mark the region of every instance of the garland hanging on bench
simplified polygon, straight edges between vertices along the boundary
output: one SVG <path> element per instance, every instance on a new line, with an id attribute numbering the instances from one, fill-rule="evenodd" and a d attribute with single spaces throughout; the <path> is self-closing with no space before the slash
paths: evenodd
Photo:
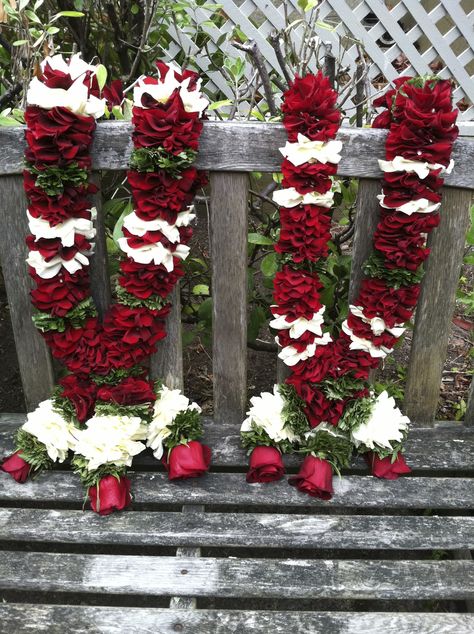
<path id="1" fill-rule="evenodd" d="M 277 342 L 282 348 L 279 356 L 293 371 L 285 383 L 275 386 L 273 394 L 265 393 L 251 399 L 251 407 L 241 429 L 243 445 L 251 451 L 247 482 L 268 482 L 282 478 L 284 471 L 282 453 L 295 451 L 306 456 L 298 473 L 288 481 L 310 495 L 330 499 L 333 493 L 332 474 L 349 465 L 353 450 L 363 454 L 374 476 L 393 479 L 410 470 L 402 456 L 409 422 L 385 391 L 376 398 L 368 383 L 369 373 L 394 347 L 416 306 L 424 262 L 429 255 L 425 236 L 438 224 L 443 180 L 440 175 L 452 169 L 451 152 L 459 131 L 455 125 L 457 113 L 452 107 L 450 82 L 436 78 L 399 78 L 392 89 L 373 103 L 386 109 L 374 120 L 373 128 L 388 128 L 385 160 L 379 161 L 384 177 L 380 201 L 381 217 L 374 236 L 374 250 L 364 267 L 366 278 L 340 330 L 330 332 L 324 321 L 324 310 L 319 293 L 322 286 L 317 274 L 323 272 L 330 232 L 331 205 L 330 176 L 335 174 L 341 148 L 335 139 L 340 116 L 335 106 L 337 96 L 323 75 L 296 78 L 285 96 L 283 121 L 290 141 L 281 150 L 285 158 L 282 167 L 284 189 L 276 192 L 273 199 L 280 205 L 281 234 L 276 249 L 281 255 L 282 267 L 275 277 L 272 327 L 278 330 Z"/>
<path id="2" fill-rule="evenodd" d="M 165 334 L 165 319 L 171 307 L 168 296 L 183 273 L 181 262 L 187 256 L 193 216 L 191 202 L 206 178 L 193 167 L 202 126 L 200 118 L 207 105 L 195 72 L 181 72 L 158 61 L 159 78 L 141 78 L 134 88 L 133 148 L 128 176 L 135 208 L 125 219 L 119 244 L 126 256 L 121 262 L 116 295 L 117 299 L 100 322 L 90 291 L 89 260 L 93 247 L 95 211 L 89 198 L 97 189 L 91 182 L 91 162 L 90 149 L 96 124 L 107 106 L 98 82 L 98 67 L 87 65 L 77 54 L 67 62 L 59 54 L 42 62 L 40 78 L 33 78 L 28 91 L 28 106 L 25 113 L 27 146 L 24 183 L 29 202 L 28 268 L 37 287 L 30 293 L 37 312 L 33 319 L 56 357 L 71 372 L 61 379 L 52 399 L 42 402 L 17 432 L 17 450 L 1 467 L 19 482 L 64 460 L 73 451 L 72 467 L 80 475 L 94 510 L 104 515 L 130 504 L 130 483 L 125 474 L 134 456 L 151 446 L 155 457 L 164 461 L 170 479 L 199 476 L 209 468 L 210 450 L 197 441 L 202 434 L 199 408 L 178 391 L 148 380 L 145 363 Z"/>

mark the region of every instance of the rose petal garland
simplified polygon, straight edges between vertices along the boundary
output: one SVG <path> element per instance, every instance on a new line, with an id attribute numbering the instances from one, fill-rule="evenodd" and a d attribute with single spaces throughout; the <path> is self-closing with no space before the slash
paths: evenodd
<path id="1" fill-rule="evenodd" d="M 145 449 L 145 443 L 152 446 L 158 459 L 163 456 L 171 477 L 195 477 L 209 468 L 210 451 L 196 440 L 202 435 L 199 407 L 175 390 L 151 383 L 142 364 L 156 348 L 155 343 L 165 336 L 164 320 L 171 307 L 167 297 L 183 272 L 180 261 L 188 255 L 193 215 L 190 205 L 196 190 L 205 180 L 192 165 L 202 128 L 201 115 L 208 102 L 200 95 L 200 81 L 195 73 L 174 69 L 158 61 L 159 78 L 142 78 L 134 90 L 134 146 L 128 176 L 136 209 L 124 220 L 123 237 L 118 240 L 127 257 L 121 261 L 116 300 L 100 324 L 90 293 L 88 267 L 94 233 L 95 210 L 90 208 L 89 195 L 96 190 L 90 183 L 90 149 L 96 118 L 102 115 L 107 104 L 100 96 L 95 67 L 86 64 L 76 55 L 67 62 L 59 55 L 43 61 L 41 77 L 32 80 L 28 93 L 25 187 L 29 200 L 28 218 L 31 234 L 28 238 L 30 272 L 36 284 L 31 300 L 39 311 L 34 318 L 54 354 L 72 372 L 61 380 L 53 398 L 40 404 L 17 434 L 17 450 L 1 467 L 19 481 L 66 458 L 69 449 L 75 453 L 72 463 L 87 489 L 94 510 L 104 515 L 130 504 L 130 483 L 125 474 L 134 456 Z"/>
<path id="2" fill-rule="evenodd" d="M 326 499 L 332 496 L 332 468 L 347 466 L 353 448 L 364 455 L 374 476 L 393 479 L 409 471 L 402 454 L 409 421 L 396 407 L 394 399 L 384 392 L 376 398 L 369 390 L 368 375 L 393 348 L 414 311 L 419 293 L 423 262 L 429 255 L 425 237 L 439 222 L 441 174 L 452 169 L 451 153 L 458 131 L 455 125 L 457 112 L 451 108 L 451 83 L 435 78 L 399 78 L 394 89 L 374 103 L 387 109 L 374 121 L 374 127 L 387 127 L 386 158 L 378 162 L 384 173 L 383 190 L 380 196 L 381 218 L 374 236 L 374 251 L 365 266 L 366 278 L 337 339 L 333 341 L 324 330 L 324 309 L 319 302 L 320 284 L 316 277 L 300 280 L 301 270 L 312 271 L 312 257 L 327 244 L 329 225 L 308 228 L 306 204 L 314 194 L 307 180 L 320 171 L 303 161 L 311 160 L 315 140 L 305 127 L 319 135 L 325 125 L 309 115 L 308 102 L 318 103 L 317 81 L 312 75 L 302 79 L 297 78 L 285 95 L 284 122 L 290 140 L 283 152 L 287 158 L 281 166 L 285 179 L 293 187 L 276 194 L 276 201 L 291 207 L 293 223 L 300 223 L 300 227 L 285 226 L 288 209 L 283 209 L 281 237 L 277 250 L 292 255 L 292 266 L 283 258 L 284 266 L 275 279 L 276 318 L 269 324 L 281 330 L 277 339 L 283 349 L 279 356 L 294 370 L 284 385 L 274 387 L 273 416 L 268 394 L 266 407 L 260 406 L 258 397 L 251 399 L 252 406 L 242 427 L 243 445 L 253 450 L 248 481 L 268 481 L 279 478 L 284 473 L 280 454 L 261 453 L 261 445 L 269 445 L 281 451 L 299 451 L 307 455 L 297 476 L 289 480 L 302 491 Z M 288 157 L 293 160 L 292 181 L 288 181 Z M 334 156 L 330 147 L 318 157 Z M 335 114 L 330 120 L 335 135 L 337 131 Z M 280 440 L 292 430 L 296 438 Z M 296 135 L 298 143 L 291 147 Z M 302 263 L 296 272 L 295 263 Z"/>

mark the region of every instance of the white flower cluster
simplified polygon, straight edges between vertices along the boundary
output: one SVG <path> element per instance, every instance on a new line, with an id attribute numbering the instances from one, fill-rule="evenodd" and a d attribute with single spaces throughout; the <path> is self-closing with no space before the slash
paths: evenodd
<path id="1" fill-rule="evenodd" d="M 52 57 L 45 58 L 41 65 L 43 71 L 47 63 L 51 69 L 59 71 L 70 76 L 73 83 L 68 89 L 48 87 L 36 77 L 31 80 L 27 93 L 27 103 L 49 110 L 55 107 L 64 107 L 77 114 L 91 116 L 97 119 L 104 115 L 107 100 L 98 98 L 90 93 L 90 87 L 84 83 L 87 71 L 94 75 L 97 71 L 97 66 L 87 64 L 81 59 L 80 54 L 75 54 L 67 61 L 59 54 Z"/>
<path id="2" fill-rule="evenodd" d="M 341 159 L 342 141 L 331 140 L 327 142 L 317 141 L 312 141 L 301 133 L 297 134 L 297 142 L 291 143 L 287 141 L 285 146 L 279 150 L 285 158 L 295 166 L 299 166 L 305 163 L 314 163 L 318 162 L 324 164 L 329 163 L 338 164 Z"/>
<path id="3" fill-rule="evenodd" d="M 75 444 L 73 448 L 75 453 L 84 457 L 88 462 L 88 469 L 92 471 L 107 463 L 111 463 L 117 466 L 130 466 L 134 456 L 140 453 L 145 449 L 145 445 L 142 441 L 146 440 L 147 426 L 139 417 L 114 415 L 99 415 L 91 418 L 86 422 L 84 428 L 74 428 Z"/>
<path id="4" fill-rule="evenodd" d="M 96 234 L 94 224 L 97 214 L 96 208 L 90 208 L 91 218 L 71 218 L 52 226 L 49 221 L 34 217 L 27 211 L 30 231 L 37 241 L 42 238 L 49 239 L 59 239 L 64 247 L 70 247 L 74 245 L 75 235 L 82 235 L 89 240 L 93 239 Z M 90 263 L 88 258 L 93 252 L 93 243 L 90 250 L 86 252 L 77 252 L 72 259 L 65 260 L 58 255 L 49 259 L 44 258 L 39 251 L 31 250 L 26 261 L 42 279 L 49 279 L 58 274 L 63 266 L 71 275 Z"/>
<path id="5" fill-rule="evenodd" d="M 243 422 L 241 428 L 241 432 L 248 432 L 252 431 L 252 424 L 262 430 L 276 443 L 286 440 L 293 442 L 298 438 L 289 429 L 284 428 L 286 420 L 283 416 L 283 409 L 285 405 L 285 401 L 278 389 L 278 385 L 274 385 L 273 393 L 267 392 L 263 392 L 258 396 L 252 397 L 250 401 L 251 407 L 247 413 L 247 417 Z"/>
<path id="6" fill-rule="evenodd" d="M 66 458 L 69 450 L 74 448 L 75 444 L 74 432 L 75 428 L 73 424 L 66 421 L 58 412 L 54 410 L 52 401 L 49 399 L 40 403 L 37 409 L 27 414 L 27 421 L 21 428 L 36 438 L 45 445 L 48 455 L 53 462 L 63 462 Z"/>
<path id="7" fill-rule="evenodd" d="M 291 208 L 301 204 L 308 205 L 315 205 L 327 208 L 329 208 L 333 205 L 334 192 L 331 190 L 325 193 L 311 192 L 304 194 L 299 194 L 294 187 L 278 190 L 273 193 L 273 200 L 278 206 L 286 208 Z"/>
<path id="8" fill-rule="evenodd" d="M 385 331 L 398 338 L 402 335 L 405 330 L 402 324 L 389 328 L 381 317 L 368 318 L 364 315 L 363 308 L 358 306 L 350 305 L 349 307 L 350 313 L 359 318 L 364 322 L 370 325 L 372 331 L 375 336 L 379 336 Z M 351 339 L 350 350 L 362 350 L 370 353 L 373 358 L 384 358 L 393 350 L 383 346 L 377 347 L 370 340 L 361 338 L 355 335 L 349 326 L 346 319 L 342 325 L 342 329 Z"/>
<path id="9" fill-rule="evenodd" d="M 195 411 L 200 413 L 201 409 L 195 402 L 191 402 L 179 389 L 170 389 L 163 385 L 157 393 L 153 411 L 153 418 L 147 429 L 147 446 L 151 448 L 155 457 L 159 459 L 163 456 L 164 450 L 164 442 L 171 433 L 171 427 L 177 415 L 183 412 L 190 411 Z"/>
<path id="10" fill-rule="evenodd" d="M 363 445 L 370 449 L 382 448 L 383 449 L 393 449 L 391 442 L 401 442 L 410 422 L 408 417 L 403 415 L 397 407 L 393 398 L 385 390 L 375 399 L 371 413 L 368 419 L 351 432 L 352 439 L 356 447 Z"/>
<path id="11" fill-rule="evenodd" d="M 332 339 L 329 333 L 323 333 L 322 328 L 324 321 L 323 315 L 326 307 L 322 307 L 318 312 L 314 313 L 312 318 L 309 320 L 302 317 L 289 321 L 286 315 L 279 315 L 272 320 L 269 325 L 273 328 L 279 330 L 289 330 L 289 336 L 293 339 L 297 339 L 303 335 L 306 331 L 312 332 L 317 338 L 302 351 L 298 352 L 297 348 L 293 346 L 289 346 L 283 347 L 278 356 L 286 365 L 291 366 L 295 365 L 302 360 L 306 360 L 314 355 L 318 345 L 326 345 L 332 341 Z M 274 341 L 279 345 L 279 337 L 277 336 Z"/>

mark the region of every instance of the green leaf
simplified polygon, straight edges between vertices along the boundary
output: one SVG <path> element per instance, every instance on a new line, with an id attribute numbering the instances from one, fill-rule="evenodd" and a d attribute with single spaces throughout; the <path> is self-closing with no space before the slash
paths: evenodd
<path id="1" fill-rule="evenodd" d="M 193 287 L 192 292 L 195 295 L 209 295 L 209 286 L 205 284 L 198 284 Z"/>
<path id="2" fill-rule="evenodd" d="M 54 17 L 68 17 L 77 18 L 84 17 L 84 13 L 80 11 L 62 11 L 55 15 L 57 16 Z"/>
<path id="3" fill-rule="evenodd" d="M 29 10 L 25 10 L 25 14 L 32 23 L 38 24 L 42 24 L 41 20 L 33 11 Z"/>
<path id="4" fill-rule="evenodd" d="M 57 27 L 52 26 L 48 27 L 46 32 L 50 35 L 54 35 L 58 33 L 61 30 Z"/>
<path id="5" fill-rule="evenodd" d="M 20 40 L 17 40 L 13 42 L 12 46 L 14 46 L 16 47 L 24 45 L 28 43 L 28 40 L 24 39 Z"/>
<path id="6" fill-rule="evenodd" d="M 107 70 L 105 66 L 101 64 L 99 64 L 96 68 L 96 76 L 100 91 L 101 89 L 101 92 L 106 83 L 107 79 Z"/>
<path id="7" fill-rule="evenodd" d="M 264 276 L 268 277 L 272 277 L 277 273 L 278 267 L 277 257 L 276 253 L 271 253 L 266 255 L 261 262 L 260 268 Z"/>
<path id="8" fill-rule="evenodd" d="M 210 110 L 215 110 L 222 107 L 230 105 L 232 105 L 232 101 L 229 99 L 224 99 L 226 100 L 217 101 L 210 104 L 207 109 Z"/>
<path id="9" fill-rule="evenodd" d="M 258 233 L 249 233 L 248 236 L 248 241 L 250 244 L 254 244 L 272 246 L 274 243 L 272 239 Z"/>
<path id="10" fill-rule="evenodd" d="M 112 235 L 114 242 L 118 244 L 118 240 L 123 236 L 122 227 L 126 216 L 133 210 L 133 206 L 131 200 L 125 207 L 115 225 L 113 231 Z"/>
<path id="11" fill-rule="evenodd" d="M 210 297 L 203 301 L 200 305 L 198 310 L 198 314 L 199 318 L 206 322 L 210 324 L 212 320 L 212 298 Z"/>
<path id="12" fill-rule="evenodd" d="M 140 9 L 140 8 L 137 4 L 133 4 L 130 8 L 132 15 L 136 15 L 139 13 Z"/>

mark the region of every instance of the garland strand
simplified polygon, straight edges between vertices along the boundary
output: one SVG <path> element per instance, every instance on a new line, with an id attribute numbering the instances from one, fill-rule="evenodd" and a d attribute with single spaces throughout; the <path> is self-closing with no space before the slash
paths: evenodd
<path id="1" fill-rule="evenodd" d="M 458 133 L 455 123 L 457 112 L 451 108 L 451 83 L 435 78 L 399 78 L 394 89 L 374 103 L 387 109 L 374 121 L 374 127 L 388 128 L 385 160 L 378 161 L 384 173 L 383 188 L 380 196 L 381 218 L 374 236 L 374 251 L 365 266 L 366 277 L 338 336 L 332 341 L 316 342 L 314 331 L 309 334 L 300 327 L 301 315 L 287 311 L 282 319 L 271 321 L 273 327 L 281 328 L 290 321 L 289 336 L 277 336 L 283 348 L 280 355 L 293 371 L 285 385 L 275 386 L 274 395 L 266 394 L 252 399 L 252 406 L 242 428 L 243 445 L 253 450 L 250 459 L 249 481 L 270 481 L 282 477 L 284 469 L 280 451 L 297 451 L 307 455 L 298 475 L 289 482 L 309 494 L 328 499 L 332 496 L 332 471 L 348 466 L 353 449 L 363 454 L 374 475 L 392 480 L 409 471 L 402 454 L 409 421 L 396 407 L 394 401 L 385 391 L 376 398 L 369 388 L 369 373 L 394 348 L 415 308 L 419 292 L 423 263 L 429 255 L 425 236 L 439 224 L 440 191 L 443 181 L 439 174 L 452 169 L 451 151 Z M 291 142 L 295 121 L 304 121 L 308 128 L 314 129 L 301 94 L 303 85 L 308 98 L 320 75 L 296 80 L 285 95 L 284 122 Z M 292 306 L 319 300 L 319 286 L 299 286 L 296 279 L 287 286 L 287 297 Z M 315 232 L 304 230 L 298 244 L 304 245 L 297 257 L 309 271 L 306 240 L 313 241 L 315 250 L 327 242 L 327 231 Z M 301 146 L 297 151 L 308 163 L 301 163 L 298 172 L 302 181 L 317 158 L 304 153 L 303 139 L 299 139 Z M 288 205 L 288 199 L 278 191 L 276 201 Z M 301 114 L 289 111 L 294 104 L 301 106 Z M 297 213 L 304 209 L 305 201 L 299 199 Z M 297 237 L 299 229 L 290 228 L 290 232 Z M 277 290 L 281 276 L 278 272 L 275 286 Z M 305 192 L 296 185 L 297 192 L 304 197 Z M 286 247 L 284 258 L 292 251 Z M 297 344 L 290 340 L 292 331 Z M 276 291 L 275 300 L 282 302 Z M 288 169 L 284 160 L 282 170 Z"/>
<path id="2" fill-rule="evenodd" d="M 89 261 L 93 246 L 95 210 L 90 208 L 89 197 L 97 189 L 90 182 L 90 149 L 97 118 L 103 115 L 107 105 L 100 93 L 96 67 L 88 65 L 76 55 L 67 62 L 59 55 L 43 61 L 41 78 L 34 78 L 28 91 L 25 186 L 29 201 L 28 217 L 31 235 L 26 239 L 30 252 L 27 262 L 36 285 L 31 299 L 38 312 L 33 319 L 56 357 L 71 372 L 60 381 L 53 398 L 40 404 L 17 434 L 17 451 L 1 465 L 18 481 L 66 459 L 69 451 L 75 452 L 71 463 L 86 488 L 93 510 L 106 514 L 130 504 L 130 483 L 125 474 L 134 456 L 150 445 L 156 458 L 164 460 L 170 479 L 200 475 L 209 467 L 210 451 L 196 440 L 202 435 L 200 408 L 179 392 L 149 381 L 144 363 L 156 349 L 156 343 L 165 336 L 165 319 L 171 308 L 167 297 L 183 272 L 181 261 L 188 255 L 193 195 L 206 179 L 192 166 L 202 128 L 200 117 L 208 102 L 201 95 L 199 81 L 194 72 L 181 72 L 158 61 L 159 78 L 142 78 L 134 88 L 133 133 L 134 146 L 128 176 L 135 208 L 125 219 L 119 245 L 126 255 L 121 262 L 115 301 L 100 323 L 90 292 Z"/>

